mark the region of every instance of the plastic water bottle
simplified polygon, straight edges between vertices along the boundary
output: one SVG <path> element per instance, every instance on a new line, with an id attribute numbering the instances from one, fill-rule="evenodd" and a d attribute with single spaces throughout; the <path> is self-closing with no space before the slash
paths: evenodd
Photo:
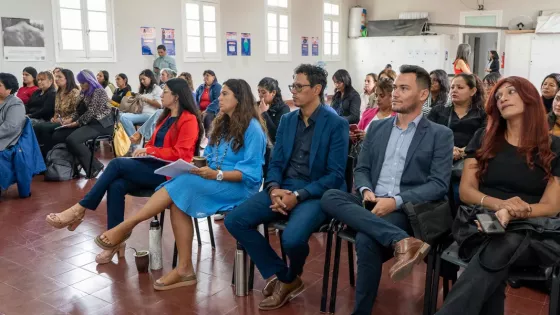
<path id="1" fill-rule="evenodd" d="M 150 269 L 155 270 L 159 270 L 163 268 L 162 254 L 161 231 L 161 227 L 158 220 L 155 219 L 150 222 L 149 239 L 150 265 Z"/>

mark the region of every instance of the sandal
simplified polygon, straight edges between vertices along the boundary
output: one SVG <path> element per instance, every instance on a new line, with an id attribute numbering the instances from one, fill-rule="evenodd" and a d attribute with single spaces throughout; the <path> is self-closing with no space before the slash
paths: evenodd
<path id="1" fill-rule="evenodd" d="M 129 138 L 132 144 L 139 144 L 141 140 L 142 136 L 140 133 L 136 132 L 131 136 Z"/>
<path id="2" fill-rule="evenodd" d="M 197 279 L 196 274 L 191 274 L 193 275 L 179 275 L 179 280 L 173 283 L 167 284 L 160 282 L 163 277 L 155 281 L 153 285 L 153 288 L 158 291 L 163 291 L 170 290 L 176 288 L 189 286 L 193 285 L 197 283 Z M 171 272 L 176 272 L 176 269 Z"/>
<path id="3" fill-rule="evenodd" d="M 122 244 L 131 236 L 131 233 L 128 233 L 123 239 L 123 240 L 114 245 L 109 243 L 104 242 L 101 238 L 101 235 L 97 236 L 94 240 L 97 245 L 101 248 L 105 250 L 112 250 L 119 247 Z"/>
<path id="4" fill-rule="evenodd" d="M 111 262 L 115 254 L 119 254 L 118 255 L 119 260 L 125 256 L 126 243 L 122 242 L 119 246 L 115 248 L 108 254 L 103 255 L 103 252 L 97 255 L 95 261 L 99 264 L 106 264 Z"/>
<path id="5" fill-rule="evenodd" d="M 74 231 L 83 221 L 85 215 L 85 211 L 80 215 L 75 212 L 72 208 L 64 211 L 71 211 L 73 215 L 73 218 L 69 220 L 63 221 L 60 217 L 58 213 L 52 213 L 46 216 L 46 222 L 52 226 L 58 229 L 66 228 L 70 231 Z"/>

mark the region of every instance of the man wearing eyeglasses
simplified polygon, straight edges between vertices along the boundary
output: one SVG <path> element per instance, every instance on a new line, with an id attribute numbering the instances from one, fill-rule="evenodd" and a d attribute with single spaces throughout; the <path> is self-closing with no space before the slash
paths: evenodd
<path id="1" fill-rule="evenodd" d="M 319 67 L 305 64 L 295 69 L 294 83 L 289 86 L 295 106 L 300 109 L 283 116 L 280 122 L 265 184 L 265 189 L 248 200 L 226 216 L 225 225 L 230 232 L 246 250 L 265 279 L 269 279 L 263 291 L 265 298 L 259 305 L 260 310 L 273 310 L 281 307 L 303 290 L 304 285 L 300 277 L 309 252 L 308 239 L 326 220 L 326 215 L 321 211 L 320 200 L 324 192 L 330 189 L 340 189 L 344 184 L 344 178 L 349 142 L 349 126 L 347 121 L 337 115 L 335 111 L 324 103 L 323 94 L 327 79 L 327 72 Z M 273 222 L 279 220 L 287 220 L 287 226 L 282 236 L 282 245 L 290 261 L 289 265 L 280 258 L 257 229 L 260 224 Z"/>

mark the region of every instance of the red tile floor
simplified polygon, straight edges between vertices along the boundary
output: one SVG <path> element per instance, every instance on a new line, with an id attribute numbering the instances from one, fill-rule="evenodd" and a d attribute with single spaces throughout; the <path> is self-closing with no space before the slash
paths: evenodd
<path id="1" fill-rule="evenodd" d="M 202 247 L 194 246 L 192 257 L 199 279 L 197 286 L 156 293 L 152 288 L 152 281 L 170 270 L 174 237 L 168 219 L 163 233 L 164 270 L 150 274 L 137 274 L 131 247 L 145 250 L 148 245 L 148 222 L 137 227 L 127 244 L 126 259 L 119 261 L 115 258 L 113 263 L 98 266 L 94 260 L 99 250 L 93 241 L 94 237 L 104 231 L 106 223 L 106 206 L 104 201 L 96 212 L 87 212 L 86 221 L 74 232 L 53 229 L 44 222 L 45 214 L 63 210 L 75 203 L 91 188 L 95 181 L 82 179 L 58 183 L 44 182 L 41 175 L 34 179 L 31 198 L 18 200 L 15 185 L 0 197 L 0 314 L 12 315 L 69 314 L 199 314 L 203 315 L 298 314 L 319 314 L 325 239 L 322 235 L 314 235 L 310 241 L 311 251 L 303 278 L 306 285 L 305 291 L 279 311 L 261 312 L 257 308 L 262 296 L 259 290 L 265 285 L 257 271 L 254 290 L 248 297 L 236 297 L 230 285 L 235 243 L 221 222 L 213 224 L 217 249 L 211 250 L 206 220 L 201 220 Z M 406 315 L 421 314 L 425 273 L 425 265 L 417 267 L 412 275 L 401 283 L 393 283 L 384 272 L 373 314 L 399 314 Z M 506 315 L 548 315 L 548 296 L 526 288 L 516 289 L 507 288 Z M 355 291 L 349 284 L 347 262 L 343 255 L 339 285 L 336 314 L 351 314 Z M 127 215 L 137 211 L 146 200 L 141 198 L 127 197 Z M 271 241 L 278 250 L 278 237 L 273 235 Z M 105 146 L 102 151 L 104 156 L 111 157 L 110 151 Z"/>

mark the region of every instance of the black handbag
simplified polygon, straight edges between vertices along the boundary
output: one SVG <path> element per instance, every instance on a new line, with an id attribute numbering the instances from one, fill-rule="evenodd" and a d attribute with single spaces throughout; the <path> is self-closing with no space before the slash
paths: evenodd
<path id="1" fill-rule="evenodd" d="M 556 217 L 542 217 L 510 221 L 506 229 L 506 233 L 517 233 L 524 236 L 515 252 L 511 254 L 511 258 L 507 264 L 498 268 L 488 268 L 481 262 L 483 267 L 491 271 L 497 271 L 510 266 L 526 249 L 531 248 L 538 258 L 541 263 L 547 266 L 556 265 L 560 263 L 560 218 Z M 477 214 L 486 214 L 494 216 L 494 212 L 478 206 L 461 206 L 458 211 L 453 224 L 452 230 L 453 236 L 459 247 L 459 256 L 462 260 L 469 261 L 479 250 L 484 251 L 488 243 L 492 237 L 501 237 L 500 235 L 492 236 L 479 232 L 474 221 Z"/>
<path id="2" fill-rule="evenodd" d="M 424 241 L 430 244 L 433 244 L 440 239 L 450 233 L 453 220 L 449 203 L 447 200 L 441 200 L 443 201 L 427 202 L 414 205 L 411 202 L 404 204 L 403 209 L 408 217 L 415 237 Z"/>

